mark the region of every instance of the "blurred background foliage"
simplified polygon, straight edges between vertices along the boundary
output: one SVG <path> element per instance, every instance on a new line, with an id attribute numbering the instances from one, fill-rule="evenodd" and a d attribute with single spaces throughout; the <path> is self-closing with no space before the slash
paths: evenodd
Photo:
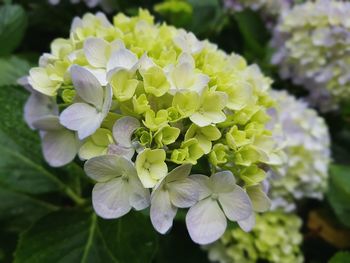
<path id="1" fill-rule="evenodd" d="M 53 6 L 44 0 L 8 0 L 3 2 L 0 8 L 0 198 L 0 262 L 57 262 L 63 256 L 62 262 L 207 262 L 207 254 L 191 241 L 186 231 L 181 214 L 170 233 L 164 236 L 156 234 L 147 217 L 133 213 L 119 220 L 109 221 L 96 218 L 89 205 L 91 201 L 86 199 L 91 189 L 91 185 L 78 164 L 74 163 L 58 170 L 47 166 L 42 159 L 38 135 L 27 128 L 23 121 L 22 112 L 24 102 L 28 95 L 24 89 L 17 86 L 17 79 L 27 74 L 29 68 L 37 64 L 39 55 L 49 50 L 51 41 L 56 37 L 68 37 L 71 22 L 74 16 L 80 16 L 87 12 L 97 12 L 99 8 L 90 10 L 82 3 L 72 5 L 69 0 L 63 0 L 59 5 Z M 194 32 L 201 39 L 208 39 L 226 51 L 240 53 L 251 63 L 257 63 L 265 74 L 274 79 L 273 87 L 277 89 L 285 89 L 298 97 L 306 95 L 306 91 L 278 77 L 277 69 L 269 63 L 272 52 L 269 46 L 270 34 L 258 13 L 249 10 L 233 13 L 224 10 L 222 2 L 218 0 L 168 0 L 164 1 L 142 0 L 110 0 L 116 11 L 106 15 L 111 17 L 117 12 L 123 12 L 129 15 L 136 14 L 139 7 L 149 9 L 158 21 L 163 21 Z M 324 115 L 331 131 L 333 164 L 330 170 L 330 185 L 325 202 L 307 201 L 301 203 L 298 211 L 304 222 L 303 228 L 304 238 L 303 251 L 307 262 L 319 263 L 323 262 L 338 263 L 350 262 L 350 254 L 345 252 L 335 253 L 348 249 L 350 244 L 350 103 L 344 103 L 338 111 Z"/>

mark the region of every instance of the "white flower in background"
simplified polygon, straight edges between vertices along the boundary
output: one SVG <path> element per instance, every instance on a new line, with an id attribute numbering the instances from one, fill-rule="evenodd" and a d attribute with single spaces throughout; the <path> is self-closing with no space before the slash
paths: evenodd
<path id="1" fill-rule="evenodd" d="M 150 200 L 149 190 L 143 187 L 138 177 L 134 164 L 130 161 L 120 156 L 114 155 L 105 155 L 92 158 L 87 161 L 84 166 L 84 170 L 88 176 L 97 182 L 92 193 L 92 200 L 94 209 L 99 216 L 107 219 L 114 218 L 118 218 L 126 214 L 133 208 L 137 210 L 142 210 L 149 206 Z"/>
<path id="2" fill-rule="evenodd" d="M 298 5 L 282 15 L 274 34 L 272 45 L 276 50 L 271 62 L 279 66 L 280 74 L 281 78 L 290 78 L 296 84 L 305 86 L 310 92 L 310 102 L 325 111 L 336 108 L 335 102 L 345 100 L 350 98 L 350 25 L 349 21 L 350 3 L 343 1 L 317 0 Z"/>
<path id="3" fill-rule="evenodd" d="M 110 87 L 103 88 L 99 82 L 92 73 L 80 66 L 74 65 L 70 69 L 73 84 L 81 101 L 74 103 L 63 111 L 60 116 L 60 123 L 67 128 L 78 132 L 79 139 L 84 139 L 92 134 L 100 127 L 103 120 L 109 112 L 112 100 L 112 92 Z"/>
<path id="4" fill-rule="evenodd" d="M 246 219 L 251 216 L 253 211 L 251 202 L 246 192 L 241 187 L 236 184 L 235 179 L 232 173 L 228 171 L 219 172 L 209 177 L 198 174 L 189 176 L 190 178 L 199 184 L 199 201 L 189 209 L 186 218 L 186 224 L 190 235 L 193 241 L 200 244 L 208 244 L 217 240 L 225 232 L 227 225 L 227 218 L 232 221 L 238 221 Z"/>
<path id="5" fill-rule="evenodd" d="M 109 12 L 115 9 L 111 0 L 71 0 L 69 1 L 73 4 L 77 4 L 81 2 L 85 3 L 88 8 L 94 8 L 98 6 L 100 4 L 104 11 Z M 52 5 L 57 5 L 62 1 L 60 0 L 48 0 L 48 2 Z"/>
<path id="6" fill-rule="evenodd" d="M 271 115 L 272 119 L 269 125 L 274 134 L 275 138 L 279 140 L 285 154 L 287 162 L 283 165 L 274 167 L 271 172 L 271 177 L 269 181 L 270 187 L 269 195 L 272 200 L 272 208 L 275 209 L 281 207 L 288 211 L 295 209 L 295 201 L 304 198 L 311 198 L 322 199 L 327 186 L 328 174 L 328 166 L 330 162 L 330 137 L 327 126 L 323 119 L 319 116 L 315 110 L 308 108 L 307 104 L 282 91 L 271 91 L 271 95 L 277 100 L 277 111 L 271 111 Z"/>
<path id="7" fill-rule="evenodd" d="M 289 9 L 297 0 L 224 0 L 224 7 L 229 10 L 236 12 L 244 11 L 242 10 L 246 9 L 250 9 L 259 12 L 266 24 L 269 29 L 273 29 L 276 22 L 281 14 Z"/>
<path id="8" fill-rule="evenodd" d="M 185 164 L 177 167 L 168 174 L 154 189 L 151 196 L 151 202 L 150 215 L 152 223 L 156 230 L 161 233 L 164 234 L 170 229 L 173 223 L 173 220 L 176 215 L 178 208 L 187 208 L 192 206 L 196 203 L 198 199 L 197 184 L 189 176 L 192 166 L 189 164 Z"/>

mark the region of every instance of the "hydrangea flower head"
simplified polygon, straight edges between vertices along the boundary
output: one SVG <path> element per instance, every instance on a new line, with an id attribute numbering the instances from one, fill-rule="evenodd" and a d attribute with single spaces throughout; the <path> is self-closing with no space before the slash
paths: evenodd
<path id="1" fill-rule="evenodd" d="M 350 60 L 350 55 L 349 51 L 350 43 L 350 25 L 349 21 L 350 3 L 343 1 L 317 0 L 298 5 L 283 14 L 278 25 L 274 35 L 273 46 L 277 49 L 271 61 L 280 67 L 280 75 L 284 78 L 290 78 L 297 84 L 304 85 L 310 92 L 310 98 L 312 102 L 321 107 L 322 110 L 328 110 L 332 108 L 332 101 L 335 102 L 350 98 L 350 74 L 349 70 Z"/>
<path id="2" fill-rule="evenodd" d="M 210 260 L 214 262 L 227 263 L 251 263 L 260 262 L 261 260 L 276 263 L 282 262 L 289 263 L 301 263 L 304 261 L 300 247 L 302 240 L 302 236 L 300 232 L 302 221 L 298 216 L 291 214 L 286 214 L 282 212 L 269 212 L 256 217 L 256 225 L 250 233 L 247 233 L 238 228 L 227 230 L 220 240 L 206 247 L 208 254 Z"/>
<path id="3" fill-rule="evenodd" d="M 209 42 L 198 40 L 194 34 L 165 24 L 154 23 L 154 19 L 146 10 L 140 10 L 138 16 L 128 17 L 121 13 L 115 16 L 112 23 L 101 13 L 84 15 L 73 20 L 69 38 L 53 40 L 50 53 L 42 54 L 38 67 L 31 69 L 25 85 L 32 93 L 25 109 L 28 124 L 42 133 L 45 158 L 51 165 L 62 166 L 72 161 L 76 154 L 84 161 L 86 174 L 97 182 L 92 194 L 94 209 L 103 218 L 118 218 L 132 209 L 141 210 L 151 205 L 151 221 L 158 232 L 165 233 L 169 230 L 178 209 L 190 208 L 187 221 L 188 229 L 195 242 L 204 244 L 219 238 L 226 228 L 226 217 L 232 221 L 237 221 L 246 231 L 253 226 L 253 211 L 266 211 L 269 207 L 269 201 L 260 186 L 266 176 L 263 166 L 281 164 L 280 151 L 271 133 L 266 126 L 269 120 L 267 111 L 274 103 L 268 92 L 272 80 L 262 75 L 256 64 L 249 66 L 243 58 L 235 54 L 228 55 Z M 209 168 L 202 176 L 191 175 L 191 170 L 199 161 L 207 163 Z M 217 189 L 226 180 L 229 184 L 223 189 Z M 199 233 L 207 227 L 207 236 Z M 219 215 L 221 221 L 216 223 Z"/>
<path id="4" fill-rule="evenodd" d="M 270 189 L 269 195 L 272 200 L 272 208 L 283 208 L 288 211 L 295 209 L 295 200 L 306 198 L 311 198 L 322 199 L 327 187 L 328 175 L 328 166 L 330 162 L 330 136 L 324 120 L 318 115 L 316 111 L 308 107 L 306 103 L 297 99 L 283 91 L 271 91 L 271 95 L 277 100 L 277 111 L 274 109 L 270 111 L 272 118 L 270 124 L 276 139 L 279 139 L 286 157 L 287 162 L 283 165 L 274 167 L 271 172 Z"/>

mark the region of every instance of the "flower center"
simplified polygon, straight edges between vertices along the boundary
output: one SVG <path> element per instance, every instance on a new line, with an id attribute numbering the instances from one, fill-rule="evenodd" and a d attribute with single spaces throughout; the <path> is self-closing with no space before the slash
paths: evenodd
<path id="1" fill-rule="evenodd" d="M 151 165 L 152 164 L 146 161 L 144 164 L 144 168 L 148 170 L 150 169 Z"/>
<path id="2" fill-rule="evenodd" d="M 211 196 L 211 199 L 216 201 L 217 199 L 218 201 L 218 197 L 219 197 L 217 193 L 213 193 Z"/>

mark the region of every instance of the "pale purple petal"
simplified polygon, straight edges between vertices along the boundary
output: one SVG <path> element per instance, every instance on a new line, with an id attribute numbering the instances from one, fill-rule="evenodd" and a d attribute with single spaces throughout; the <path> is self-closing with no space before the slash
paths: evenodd
<path id="1" fill-rule="evenodd" d="M 40 118 L 41 118 L 48 115 L 57 115 L 58 113 L 58 108 L 52 97 L 47 96 L 34 91 L 33 91 L 29 98 L 28 99 L 24 107 L 24 116 L 25 120 L 30 127 L 33 128 L 33 122 Z"/>
<path id="2" fill-rule="evenodd" d="M 89 37 L 91 38 L 86 39 L 84 43 L 84 48 L 83 48 L 86 58 L 90 65 L 95 67 L 98 68 L 106 67 L 107 61 L 107 51 L 109 44 L 108 42 L 101 38 Z"/>
<path id="3" fill-rule="evenodd" d="M 212 182 L 213 187 L 213 191 L 217 193 L 231 192 L 236 186 L 236 181 L 231 171 L 223 171 L 213 174 L 210 178 L 210 179 Z"/>
<path id="4" fill-rule="evenodd" d="M 120 177 L 124 175 L 133 176 L 137 176 L 136 171 L 134 167 L 132 162 L 122 157 L 114 155 L 102 155 L 104 156 L 99 156 L 88 160 L 84 165 L 84 169 L 87 175 L 88 176 L 98 182 L 105 182 L 115 177 Z"/>
<path id="5" fill-rule="evenodd" d="M 131 210 L 131 206 L 129 203 L 129 196 L 127 182 L 121 178 L 116 178 L 104 183 L 98 183 L 94 186 L 92 194 L 92 200 L 94 209 L 97 214 L 101 217 L 107 219 L 118 218 L 126 214 Z"/>
<path id="6" fill-rule="evenodd" d="M 80 97 L 87 102 L 94 105 L 95 107 L 102 108 L 103 100 L 104 97 L 102 88 L 99 81 L 96 78 L 90 71 L 82 67 L 77 65 L 73 65 L 70 69 L 71 76 L 74 87 Z"/>
<path id="7" fill-rule="evenodd" d="M 36 129 L 42 130 L 45 131 L 53 131 L 63 129 L 65 128 L 60 124 L 58 116 L 51 115 L 47 115 L 47 116 L 37 119 L 32 123 L 32 126 Z"/>
<path id="8" fill-rule="evenodd" d="M 255 225 L 255 214 L 253 213 L 252 212 L 251 216 L 250 216 L 246 219 L 239 221 L 237 221 L 238 224 L 243 231 L 248 232 L 252 230 Z"/>
<path id="9" fill-rule="evenodd" d="M 113 127 L 113 136 L 114 138 L 117 142 L 117 144 L 122 146 L 128 148 L 132 146 L 131 142 L 131 138 L 135 130 L 139 128 L 140 126 L 140 122 L 135 118 L 128 116 L 120 118 L 116 121 Z"/>
<path id="10" fill-rule="evenodd" d="M 198 196 L 199 200 L 201 200 L 211 195 L 212 193 L 212 188 L 210 178 L 207 176 L 199 174 L 194 174 L 189 177 L 190 178 L 195 181 L 198 185 Z"/>
<path id="11" fill-rule="evenodd" d="M 149 189 L 144 188 L 140 180 L 137 175 L 137 173 L 130 173 L 129 176 L 129 183 L 130 191 L 129 189 L 130 194 L 129 201 L 131 206 L 136 210 L 142 210 L 146 208 L 150 205 L 150 194 Z"/>
<path id="12" fill-rule="evenodd" d="M 78 143 L 75 136 L 74 132 L 65 129 L 61 129 L 56 131 L 49 131 L 44 133 L 42 137 L 42 144 L 43 154 L 45 159 L 51 166 L 56 167 L 62 166 L 67 164 L 71 162 L 77 154 L 78 148 Z"/>
<path id="13" fill-rule="evenodd" d="M 186 219 L 186 223 L 190 236 L 194 242 L 199 243 L 197 244 L 205 245 L 213 242 L 220 238 L 224 233 L 226 229 L 227 223 L 226 217 L 220 208 L 217 202 L 211 198 L 207 198 L 199 202 L 195 205 L 190 208 L 187 214 Z"/>
<path id="14" fill-rule="evenodd" d="M 60 123 L 67 128 L 78 132 L 79 139 L 83 139 L 93 134 L 100 126 L 103 120 L 102 114 L 98 112 L 95 108 L 87 104 L 83 103 L 75 103 L 70 106 L 63 111 L 60 116 Z"/>
<path id="15" fill-rule="evenodd" d="M 173 205 L 179 208 L 185 208 L 193 206 L 198 200 L 198 198 L 199 194 L 197 190 L 198 188 L 198 184 L 193 180 L 189 178 L 185 178 L 185 179 L 178 180 L 167 184 L 168 189 L 170 196 L 171 201 Z"/>
<path id="16" fill-rule="evenodd" d="M 178 209 L 171 204 L 169 195 L 168 191 L 164 191 L 163 189 L 159 188 L 159 189 L 155 191 L 152 195 L 151 203 L 150 214 L 151 221 L 154 227 L 159 233 L 164 234 L 170 229 L 173 223 L 173 220 L 176 214 L 177 210 Z"/>
<path id="17" fill-rule="evenodd" d="M 265 212 L 269 210 L 271 206 L 271 202 L 270 200 L 262 189 L 260 185 L 255 186 L 247 187 L 247 193 L 251 200 L 254 211 L 259 212 Z"/>
<path id="18" fill-rule="evenodd" d="M 232 221 L 237 221 L 246 219 L 251 215 L 253 211 L 252 209 L 252 205 L 248 195 L 247 194 L 241 187 L 237 186 L 236 186 L 234 190 L 230 192 L 224 193 L 219 193 L 219 197 L 218 199 L 228 219 Z"/>
<path id="19" fill-rule="evenodd" d="M 108 154 L 110 154 L 122 156 L 126 158 L 127 159 L 131 160 L 134 155 L 135 151 L 133 148 L 126 148 L 122 146 L 116 144 L 112 144 L 108 146 Z"/>
<path id="20" fill-rule="evenodd" d="M 184 164 L 182 165 L 177 167 L 172 170 L 166 177 L 166 182 L 168 183 L 182 179 L 183 179 L 187 178 L 191 171 L 192 165 L 190 164 Z"/>
<path id="21" fill-rule="evenodd" d="M 113 94 L 112 90 L 110 86 L 106 86 L 104 90 L 104 100 L 101 113 L 102 112 L 103 117 L 104 119 L 107 115 L 111 107 Z"/>
<path id="22" fill-rule="evenodd" d="M 127 49 L 119 49 L 113 53 L 110 59 L 107 64 L 107 72 L 116 68 L 123 68 L 129 70 L 131 70 L 135 65 L 138 61 L 137 57 L 134 53 Z"/>

